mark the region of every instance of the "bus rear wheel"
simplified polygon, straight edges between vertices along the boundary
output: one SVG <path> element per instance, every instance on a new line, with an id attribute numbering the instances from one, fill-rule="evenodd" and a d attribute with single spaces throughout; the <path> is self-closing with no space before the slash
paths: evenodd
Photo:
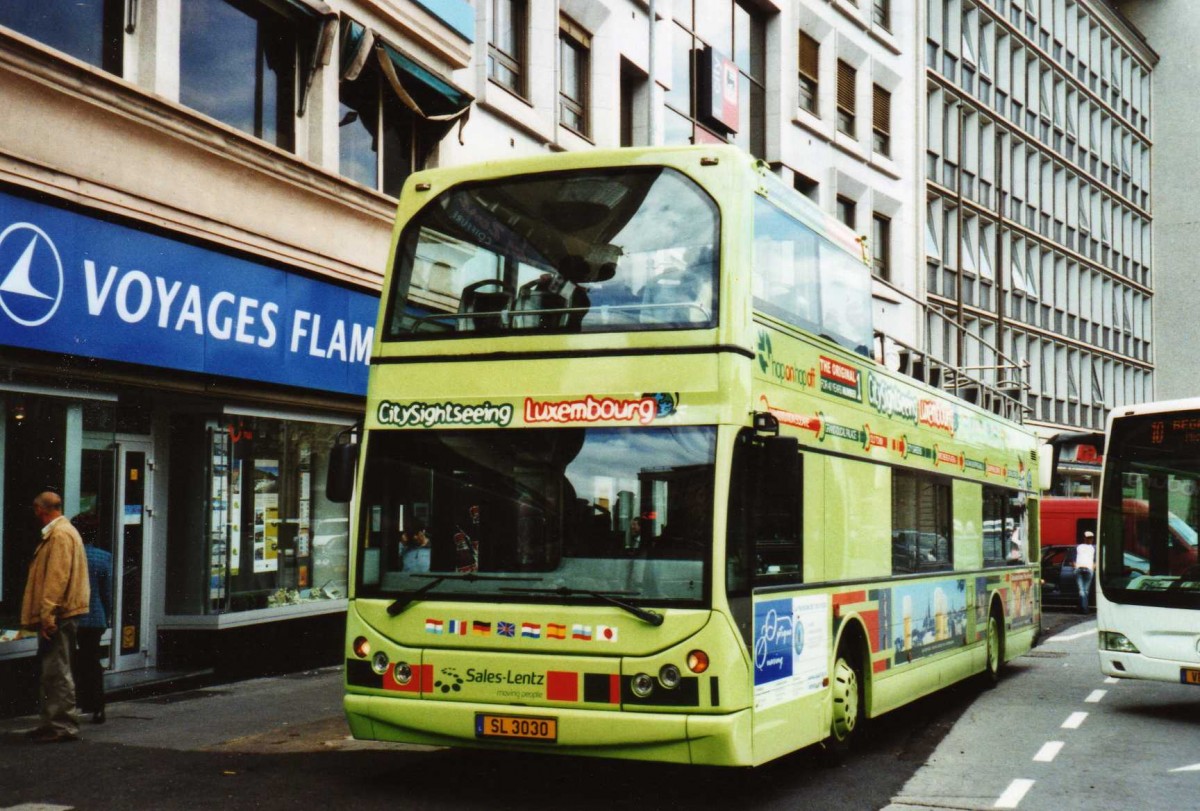
<path id="1" fill-rule="evenodd" d="M 863 714 L 863 690 L 860 668 L 840 649 L 833 670 L 831 682 L 832 704 L 832 714 L 829 737 L 823 746 L 827 761 L 832 764 L 840 762 L 853 745 L 862 726 Z"/>
<path id="2" fill-rule="evenodd" d="M 986 657 L 983 684 L 989 689 L 996 686 L 1000 680 L 1000 676 L 1003 665 L 1003 639 L 1002 624 L 997 611 L 993 610 L 989 614 L 986 632 Z"/>

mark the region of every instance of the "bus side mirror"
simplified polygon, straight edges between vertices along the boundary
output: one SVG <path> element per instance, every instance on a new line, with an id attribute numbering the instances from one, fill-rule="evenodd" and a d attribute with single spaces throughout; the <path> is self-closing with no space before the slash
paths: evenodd
<path id="1" fill-rule="evenodd" d="M 764 443 L 763 468 L 759 472 L 759 480 L 762 486 L 764 495 L 773 499 L 791 499 L 799 501 L 801 496 L 801 462 L 798 439 L 791 437 L 776 436 L 767 438 Z"/>
<path id="2" fill-rule="evenodd" d="M 331 448 L 326 480 L 326 497 L 331 501 L 337 503 L 349 503 L 353 494 L 359 445 L 352 440 L 352 431 L 348 430 L 339 435 Z"/>
<path id="3" fill-rule="evenodd" d="M 1058 449 L 1056 445 L 1044 444 L 1039 447 L 1038 474 L 1038 487 L 1041 492 L 1047 493 L 1052 489 L 1054 472 L 1057 465 Z"/>

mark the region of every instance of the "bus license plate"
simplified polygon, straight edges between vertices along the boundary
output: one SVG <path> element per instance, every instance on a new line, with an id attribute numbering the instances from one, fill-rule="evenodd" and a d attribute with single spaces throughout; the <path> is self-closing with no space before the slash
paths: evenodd
<path id="1" fill-rule="evenodd" d="M 1189 684 L 1200 685 L 1200 669 L 1181 668 L 1181 683 Z"/>
<path id="2" fill-rule="evenodd" d="M 481 738 L 494 738 L 536 741 L 554 743 L 557 738 L 557 718 L 539 718 L 483 714 L 476 714 L 476 735 Z"/>

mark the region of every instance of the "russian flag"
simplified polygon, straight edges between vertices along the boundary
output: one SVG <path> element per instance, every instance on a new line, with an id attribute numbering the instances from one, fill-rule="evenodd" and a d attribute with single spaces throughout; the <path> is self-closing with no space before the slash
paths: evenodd
<path id="1" fill-rule="evenodd" d="M 591 626 L 582 625 L 577 623 L 573 625 L 572 634 L 572 639 L 579 640 L 588 641 L 592 639 L 592 630 Z"/>

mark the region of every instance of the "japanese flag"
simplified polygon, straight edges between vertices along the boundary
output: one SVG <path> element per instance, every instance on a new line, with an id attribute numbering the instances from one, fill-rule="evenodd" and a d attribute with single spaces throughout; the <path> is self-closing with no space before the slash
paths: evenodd
<path id="1" fill-rule="evenodd" d="M 618 641 L 618 628 L 604 625 L 598 625 L 596 631 L 594 639 L 601 641 L 612 642 Z"/>

